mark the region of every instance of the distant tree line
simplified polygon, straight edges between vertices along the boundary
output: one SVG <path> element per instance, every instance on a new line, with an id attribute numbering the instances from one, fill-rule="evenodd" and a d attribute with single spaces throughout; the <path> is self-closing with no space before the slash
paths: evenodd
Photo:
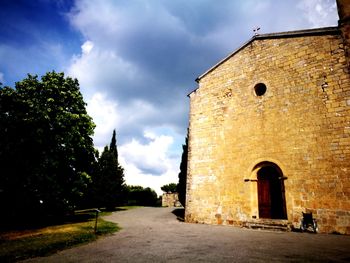
<path id="1" fill-rule="evenodd" d="M 152 189 L 148 187 L 145 188 L 141 186 L 127 186 L 127 195 L 128 205 L 152 206 L 160 206 L 160 201 L 155 191 Z"/>
<path id="2" fill-rule="evenodd" d="M 166 193 L 176 193 L 177 191 L 177 184 L 175 183 L 171 183 L 169 184 L 163 185 L 161 188 L 162 191 Z"/>
<path id="3" fill-rule="evenodd" d="M 17 219 L 21 221 L 50 216 L 61 216 L 71 212 L 78 207 L 103 207 L 112 208 L 119 205 L 128 204 L 128 200 L 134 204 L 157 205 L 157 195 L 152 189 L 146 188 L 125 186 L 124 171 L 118 160 L 116 133 L 114 130 L 110 145 L 105 147 L 100 157 L 94 146 L 92 138 L 95 125 L 86 110 L 86 105 L 81 94 L 78 81 L 69 77 L 65 77 L 63 73 L 49 72 L 39 80 L 37 76 L 28 75 L 24 80 L 17 82 L 14 88 L 0 86 L 0 206 L 2 210 L 2 216 L 0 220 L 13 220 Z"/>

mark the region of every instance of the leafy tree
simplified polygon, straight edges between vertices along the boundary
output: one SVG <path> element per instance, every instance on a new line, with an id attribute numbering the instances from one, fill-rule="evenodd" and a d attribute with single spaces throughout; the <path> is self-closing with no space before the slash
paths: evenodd
<path id="1" fill-rule="evenodd" d="M 89 182 L 95 160 L 93 142 L 91 137 L 95 126 L 91 118 L 86 111 L 86 105 L 80 92 L 78 81 L 69 77 L 65 77 L 63 73 L 49 72 L 39 80 L 37 76 L 28 75 L 24 80 L 17 82 L 15 89 L 5 87 L 0 89 L 0 165 L 1 169 L 0 186 L 0 206 L 7 211 L 7 215 L 25 215 L 29 212 L 31 217 L 37 213 L 54 214 L 62 214 L 74 208 L 84 192 Z"/>
<path id="2" fill-rule="evenodd" d="M 156 192 L 152 189 L 148 187 L 146 188 L 141 187 L 143 186 L 127 186 L 128 196 L 128 205 L 132 205 L 151 206 L 157 206 L 158 204 L 158 200 Z"/>
<path id="3" fill-rule="evenodd" d="M 186 201 L 186 189 L 187 175 L 187 171 L 188 151 L 188 132 L 187 134 L 184 145 L 182 145 L 183 149 L 183 150 L 180 167 L 180 172 L 178 176 L 179 178 L 179 182 L 177 186 L 177 190 L 179 198 L 180 203 L 185 207 Z"/>
<path id="4" fill-rule="evenodd" d="M 177 192 L 177 184 L 173 183 L 171 183 L 169 184 L 163 185 L 161 188 L 162 191 L 166 193 L 173 193 Z"/>
<path id="5" fill-rule="evenodd" d="M 114 129 L 109 149 L 106 145 L 98 161 L 97 168 L 93 176 L 93 194 L 95 202 L 98 207 L 105 207 L 108 209 L 112 209 L 116 206 L 120 205 L 124 203 L 125 195 L 124 170 L 121 166 L 118 161 L 118 157 L 116 141 L 116 134 Z"/>

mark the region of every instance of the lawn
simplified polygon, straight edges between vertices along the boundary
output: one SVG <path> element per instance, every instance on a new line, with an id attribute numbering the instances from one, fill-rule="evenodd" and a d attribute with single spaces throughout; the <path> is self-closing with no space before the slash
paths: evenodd
<path id="1" fill-rule="evenodd" d="M 118 231 L 119 227 L 114 223 L 103 220 L 100 216 L 98 219 L 97 230 L 95 234 L 95 213 L 87 210 L 76 213 L 75 216 L 71 217 L 62 224 L 58 225 L 53 225 L 40 228 L 23 230 L 10 230 L 0 232 L 0 262 L 11 262 L 37 256 L 45 256 L 70 247 L 96 240 L 98 237 Z M 102 212 L 101 215 L 107 215 L 107 212 Z"/>

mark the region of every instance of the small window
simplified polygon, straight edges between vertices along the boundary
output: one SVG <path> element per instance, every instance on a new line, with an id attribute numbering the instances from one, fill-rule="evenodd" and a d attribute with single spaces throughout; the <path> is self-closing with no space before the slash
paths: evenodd
<path id="1" fill-rule="evenodd" d="M 259 96 L 263 96 L 266 92 L 267 88 L 265 84 L 261 83 L 257 83 L 259 84 L 256 84 L 254 88 L 255 92 L 256 95 Z"/>

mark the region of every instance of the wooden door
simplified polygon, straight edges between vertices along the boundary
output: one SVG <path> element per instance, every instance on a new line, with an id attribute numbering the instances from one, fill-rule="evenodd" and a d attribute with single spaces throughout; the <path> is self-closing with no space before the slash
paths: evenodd
<path id="1" fill-rule="evenodd" d="M 258 196 L 259 214 L 259 218 L 271 218 L 271 202 L 270 181 L 265 178 L 258 178 Z"/>
<path id="2" fill-rule="evenodd" d="M 261 167 L 257 173 L 258 203 L 259 218 L 278 219 L 287 219 L 286 207 L 283 178 L 283 174 L 281 170 L 277 166 L 273 165 L 268 165 Z"/>

